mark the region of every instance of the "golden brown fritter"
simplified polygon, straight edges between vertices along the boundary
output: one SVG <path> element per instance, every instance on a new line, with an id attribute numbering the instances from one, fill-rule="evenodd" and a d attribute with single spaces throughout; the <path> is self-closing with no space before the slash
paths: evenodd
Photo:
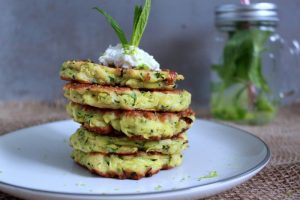
<path id="1" fill-rule="evenodd" d="M 103 177 L 115 178 L 120 179 L 133 179 L 137 180 L 142 178 L 151 176 L 157 173 L 162 169 L 169 169 L 177 166 L 181 164 L 182 160 L 182 155 L 180 154 L 166 155 L 145 153 L 141 152 L 135 155 L 121 155 L 111 154 L 107 155 L 99 153 L 85 153 L 76 149 L 72 153 L 73 160 L 82 166 L 85 167 L 93 173 L 97 174 Z"/>
<path id="2" fill-rule="evenodd" d="M 96 134 L 87 130 L 83 128 L 79 128 L 70 138 L 70 144 L 74 149 L 82 151 L 86 153 L 97 152 L 105 154 L 116 153 L 114 154 L 125 155 L 135 154 L 140 151 L 150 153 L 173 154 L 177 154 L 182 152 L 183 150 L 187 148 L 188 143 L 186 133 L 182 133 L 176 138 L 160 140 L 156 141 L 142 140 L 133 140 L 125 136 L 117 137 L 113 137 L 105 135 Z"/>
<path id="3" fill-rule="evenodd" d="M 156 91 L 141 91 L 136 89 L 113 87 L 85 84 L 68 83 L 64 87 L 64 93 L 65 97 L 72 101 L 76 103 L 93 106 L 93 107 L 114 109 L 133 110 L 157 111 L 172 112 L 178 112 L 186 110 L 189 106 L 191 101 L 191 94 L 184 90 Z"/>
<path id="4" fill-rule="evenodd" d="M 164 112 L 137 111 L 115 110 L 101 109 L 70 102 L 67 106 L 67 111 L 72 118 L 77 122 L 81 123 L 84 127 L 93 132 L 101 134 L 118 135 L 125 135 L 133 139 L 159 140 L 173 137 L 189 128 L 195 119 L 195 114 L 189 109 L 178 113 Z"/>
<path id="5" fill-rule="evenodd" d="M 185 78 L 183 76 L 174 72 L 169 70 L 155 71 L 151 70 L 133 69 L 116 68 L 94 63 L 90 61 L 71 60 L 63 63 L 60 72 L 60 77 L 64 80 L 75 81 L 75 82 L 91 84 L 96 84 L 114 86 L 118 86 L 134 88 L 151 89 L 173 89 L 176 85 L 176 80 L 182 80 Z"/>

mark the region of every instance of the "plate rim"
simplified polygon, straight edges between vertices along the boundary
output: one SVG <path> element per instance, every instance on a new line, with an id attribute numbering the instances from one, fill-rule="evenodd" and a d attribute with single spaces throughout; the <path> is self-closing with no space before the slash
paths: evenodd
<path id="1" fill-rule="evenodd" d="M 109 194 L 97 193 L 99 194 L 83 193 L 61 192 L 57 192 L 31 188 L 27 187 L 20 186 L 4 182 L 0 180 L 0 185 L 11 187 L 18 189 L 45 194 L 70 196 L 74 195 L 83 197 L 84 196 L 94 197 L 99 196 L 107 197 L 112 196 L 112 197 L 129 196 L 134 196 L 155 195 L 164 194 L 176 192 L 182 192 L 188 190 L 196 189 L 202 187 L 207 187 L 211 185 L 218 184 L 225 184 L 236 179 L 246 177 L 251 175 L 255 171 L 259 170 L 257 173 L 265 167 L 269 162 L 271 158 L 271 153 L 270 149 L 266 143 L 259 137 L 250 132 L 234 126 L 217 121 L 196 118 L 195 122 L 196 121 L 204 122 L 215 125 L 222 126 L 240 131 L 247 135 L 249 135 L 254 138 L 260 141 L 266 149 L 266 155 L 262 161 L 255 165 L 255 166 L 244 172 L 221 180 L 217 180 L 212 182 L 199 185 L 196 185 L 184 188 L 176 189 L 171 189 L 163 191 L 158 191 L 139 193 L 127 193 Z M 65 120 L 61 120 L 44 123 L 23 128 L 10 132 L 4 133 L 3 137 L 8 134 L 17 132 L 46 125 L 65 122 L 72 122 L 77 123 L 70 119 Z"/>

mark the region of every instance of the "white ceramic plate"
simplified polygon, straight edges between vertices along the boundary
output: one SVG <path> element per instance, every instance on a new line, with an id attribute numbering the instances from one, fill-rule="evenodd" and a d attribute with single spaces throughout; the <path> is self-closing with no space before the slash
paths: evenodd
<path id="1" fill-rule="evenodd" d="M 241 130 L 207 121 L 197 120 L 188 132 L 190 148 L 185 151 L 183 164 L 179 167 L 161 172 L 149 178 L 145 178 L 138 181 L 132 180 L 118 180 L 98 177 L 90 173 L 73 162 L 70 156 L 71 149 L 68 144 L 68 137 L 80 126 L 74 122 L 68 120 L 41 125 L 16 131 L 0 137 L 0 190 L 22 198 L 33 199 L 184 199 L 192 199 L 209 196 L 231 188 L 249 179 L 263 168 L 270 159 L 270 152 L 266 144 L 261 140 L 253 135 Z M 200 178 L 211 173 L 215 170 L 219 176 L 210 178 Z"/>

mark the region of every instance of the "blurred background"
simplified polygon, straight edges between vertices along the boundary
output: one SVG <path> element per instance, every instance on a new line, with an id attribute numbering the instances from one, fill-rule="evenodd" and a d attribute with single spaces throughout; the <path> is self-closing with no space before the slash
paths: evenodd
<path id="1" fill-rule="evenodd" d="M 58 1 L 48 0 L 0 0 L 1 13 L 0 18 L 0 92 L 1 90 L 0 101 L 27 101 L 31 100 L 44 101 L 55 101 L 62 98 L 62 87 L 64 82 L 59 79 L 59 70 L 62 62 L 69 59 L 90 59 L 97 61 L 100 54 L 111 44 L 116 44 L 118 40 L 115 34 L 101 15 L 90 8 L 97 6 L 103 8 L 117 20 L 129 35 L 131 33 L 134 4 L 138 3 L 142 5 L 143 1 L 131 0 L 65 0 Z M 160 63 L 163 68 L 169 68 L 185 75 L 186 80 L 179 84 L 193 93 L 193 107 L 208 108 L 210 91 L 209 89 L 211 48 L 213 40 L 214 26 L 214 7 L 223 3 L 239 3 L 239 1 L 229 0 L 212 0 L 208 1 L 192 0 L 153 0 L 149 23 L 142 40 L 140 47 L 152 54 Z M 278 32 L 287 39 L 295 39 L 300 40 L 300 0 L 290 0 L 282 1 L 276 0 L 268 2 L 275 2 L 279 7 L 280 19 Z M 300 79 L 293 80 L 293 82 L 300 87 Z M 300 94 L 293 96 L 293 100 L 299 99 Z"/>

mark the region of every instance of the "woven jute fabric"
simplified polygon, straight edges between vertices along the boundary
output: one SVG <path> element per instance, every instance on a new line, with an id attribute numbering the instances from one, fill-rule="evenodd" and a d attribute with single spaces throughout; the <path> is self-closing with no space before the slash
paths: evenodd
<path id="1" fill-rule="evenodd" d="M 293 200 L 300 199 L 300 104 L 294 104 L 282 108 L 279 113 L 276 119 L 270 124 L 262 126 L 256 126 L 232 125 L 250 132 L 260 137 L 267 143 L 271 150 L 272 154 L 270 163 L 259 173 L 247 182 L 232 189 L 209 198 L 209 200 L 222 199 L 279 199 L 277 200 L 289 199 Z M 64 102 L 59 101 L 54 103 L 30 102 L 12 102 L 0 103 L 0 134 L 9 134 L 8 132 L 22 128 L 51 121 L 61 120 L 69 117 L 65 114 Z M 0 200 L 17 199 L 10 195 L 0 192 Z"/>

